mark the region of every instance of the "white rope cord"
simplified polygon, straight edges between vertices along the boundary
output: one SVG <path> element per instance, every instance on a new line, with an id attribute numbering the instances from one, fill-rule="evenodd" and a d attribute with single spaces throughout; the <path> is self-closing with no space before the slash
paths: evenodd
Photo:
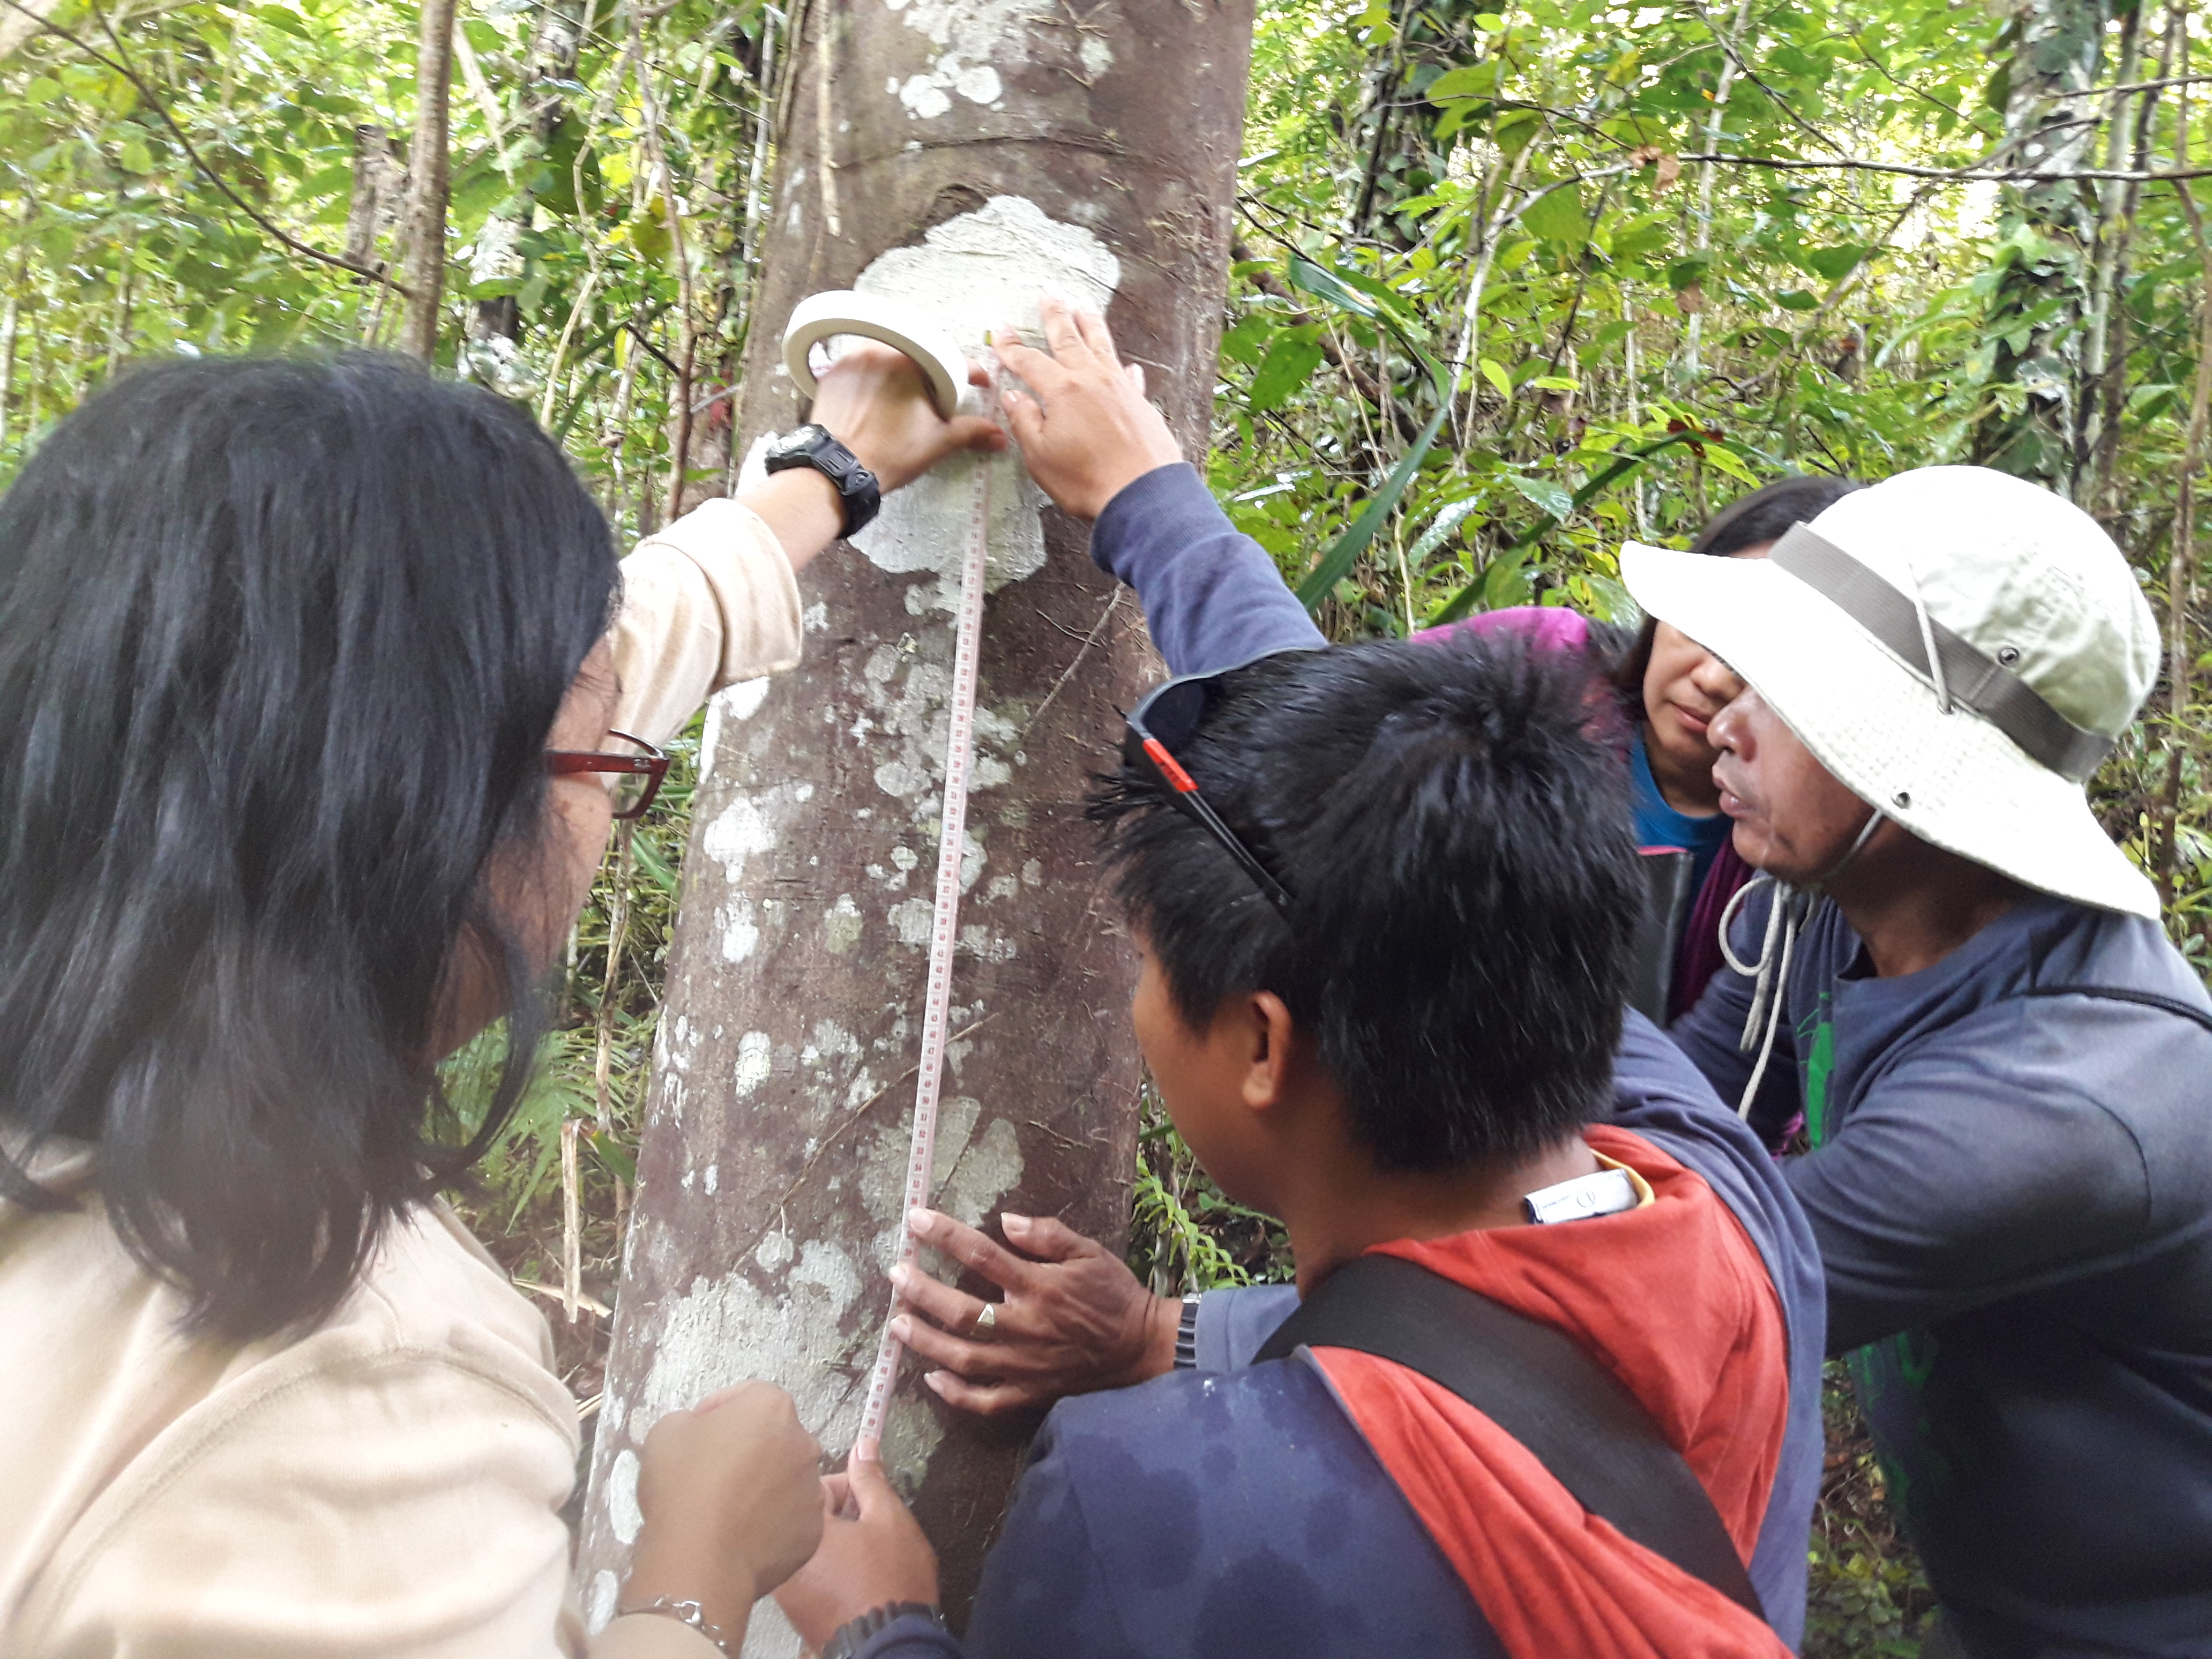
<path id="1" fill-rule="evenodd" d="M 1784 884 L 1771 875 L 1759 874 L 1733 893 L 1720 918 L 1718 943 L 1727 966 L 1738 975 L 1756 979 L 1753 998 L 1739 1042 L 1739 1052 L 1749 1053 L 1757 1043 L 1760 1021 L 1771 988 L 1767 969 L 1775 960 L 1776 943 L 1783 921 Z M 1748 963 L 1735 954 L 1729 939 L 1738 911 L 1752 892 L 1762 885 L 1776 890 L 1758 960 Z"/>
<path id="2" fill-rule="evenodd" d="M 1757 875 L 1732 895 L 1720 918 L 1718 943 L 1727 967 L 1739 975 L 1755 979 L 1753 1000 L 1739 1041 L 1739 1053 L 1758 1052 L 1755 1064 L 1737 1105 L 1738 1115 L 1747 1118 L 1771 1059 L 1800 924 L 1814 895 L 1850 866 L 1865 847 L 1886 816 L 1878 808 L 1871 811 L 1847 851 L 1808 887 L 1800 890 L 1768 874 Z M 1739 910 L 1751 891 L 1762 884 L 1774 889 L 1759 960 L 1747 963 L 1736 955 L 1729 936 Z"/>
<path id="3" fill-rule="evenodd" d="M 1773 1048 L 1775 1036 L 1780 1024 L 1782 990 L 1777 988 L 1772 994 L 1756 1062 L 1740 1099 L 1737 1109 L 1739 1118 L 1747 1120 L 1765 1075 Z M 1787 913 L 1783 930 L 1780 963 L 1775 975 L 1778 988 L 1785 988 L 1798 931 L 1798 894 L 1786 888 L 1777 893 L 1776 906 Z"/>

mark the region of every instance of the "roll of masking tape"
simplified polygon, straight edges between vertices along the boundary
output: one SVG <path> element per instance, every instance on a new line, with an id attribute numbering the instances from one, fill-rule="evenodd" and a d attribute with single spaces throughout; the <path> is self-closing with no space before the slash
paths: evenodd
<path id="1" fill-rule="evenodd" d="M 800 302 L 793 312 L 783 337 L 784 364 L 805 396 L 812 397 L 817 385 L 810 359 L 812 347 L 836 336 L 857 336 L 888 344 L 911 358 L 922 371 L 938 413 L 948 420 L 955 414 L 967 372 L 963 356 L 937 318 L 925 309 L 880 295 L 842 290 L 817 293 Z"/>

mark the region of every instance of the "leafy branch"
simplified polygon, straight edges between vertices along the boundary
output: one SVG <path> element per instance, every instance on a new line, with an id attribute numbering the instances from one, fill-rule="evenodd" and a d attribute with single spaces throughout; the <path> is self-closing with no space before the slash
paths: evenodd
<path id="1" fill-rule="evenodd" d="M 149 83 L 129 61 L 124 47 L 103 11 L 89 0 L 87 3 L 118 55 L 108 56 L 76 33 L 16 0 L 0 0 L 41 29 L 67 42 L 88 58 L 126 79 L 167 128 L 195 168 L 261 230 L 294 253 L 374 281 L 404 297 L 412 298 L 410 290 L 377 268 L 319 249 L 290 234 L 257 210 L 204 159 Z"/>

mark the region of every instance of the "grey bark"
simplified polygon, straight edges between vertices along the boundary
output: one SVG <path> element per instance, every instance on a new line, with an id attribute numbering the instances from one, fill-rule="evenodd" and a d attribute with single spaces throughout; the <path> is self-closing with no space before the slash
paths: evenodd
<path id="1" fill-rule="evenodd" d="M 361 267 L 382 269 L 376 252 L 380 239 L 397 226 L 407 191 L 406 170 L 392 145 L 386 130 L 381 125 L 364 124 L 355 127 L 354 175 L 345 234 L 344 258 Z"/>
<path id="2" fill-rule="evenodd" d="M 457 0 L 423 0 L 420 15 L 416 87 L 416 120 L 410 151 L 409 187 L 406 210 L 406 258 L 404 283 L 410 292 L 400 339 L 401 349 L 427 362 L 434 358 L 438 339 L 444 278 L 449 173 L 449 97 Z"/>
<path id="3" fill-rule="evenodd" d="M 2113 271 L 2113 300 L 2108 309 L 2101 385 L 2092 390 L 2101 408 L 2088 460 L 2093 480 L 2084 501 L 2110 531 L 2119 523 L 2122 510 L 2116 480 L 2123 417 L 2127 398 L 2126 375 L 2130 349 L 2131 319 L 2127 301 L 2130 254 L 2136 228 L 2141 185 L 2130 180 L 2121 196 L 2119 225 L 2112 232 L 2117 246 Z M 2137 96 L 2133 121 L 2130 166 L 2136 173 L 2148 170 L 2153 124 L 2160 91 L 2155 86 Z M 2171 10 L 2158 61 L 2158 80 L 2163 81 L 2175 57 L 2185 19 L 2178 10 Z"/>
<path id="4" fill-rule="evenodd" d="M 2090 310 L 2083 348 L 2081 384 L 2076 401 L 2077 434 L 2075 448 L 2078 466 L 2091 466 L 2103 446 L 2106 404 L 2100 394 L 2109 375 L 2109 353 L 2115 343 L 2114 307 L 2124 283 L 2132 230 L 2131 186 L 2112 180 L 2099 189 L 2098 241 Z M 2125 99 L 2112 99 L 2106 124 L 2106 167 L 2117 172 L 2128 161 L 2130 127 Z M 2140 7 L 2124 17 L 2117 82 L 2131 84 L 2137 77 L 2142 30 Z M 2103 503 L 2085 478 L 2081 498 L 2100 511 Z M 2148 108 L 2155 94 L 2142 94 L 2142 102 Z"/>
<path id="5" fill-rule="evenodd" d="M 883 1318 L 914 1088 L 953 644 L 949 586 L 969 495 L 960 463 L 891 502 L 883 524 L 808 568 L 806 661 L 773 685 L 725 692 L 710 717 L 577 1567 L 587 1613 L 608 1610 L 636 1530 L 637 1450 L 659 1413 L 750 1374 L 787 1385 L 833 1455 L 850 1444 Z M 912 295 L 931 272 L 964 338 L 1034 304 L 1037 281 L 1076 290 L 1103 251 L 1119 263 L 1109 318 L 1191 454 L 1206 447 L 1250 37 L 1251 0 L 1108 0 L 1091 7 L 808 7 L 785 60 L 792 66 L 736 425 L 739 450 L 803 418 L 777 349 L 782 324 L 801 296 L 860 283 Z M 1118 1249 L 1127 1227 L 1140 1067 L 1126 1010 L 1137 963 L 1116 926 L 1081 807 L 1088 776 L 1116 752 L 1121 709 L 1157 672 L 1133 605 L 1088 561 L 1083 530 L 1028 495 L 994 526 L 999 586 L 986 611 L 962 933 L 939 1162 L 940 1206 L 994 1224 L 1000 1210 L 1054 1214 Z M 908 1366 L 884 1449 L 942 1557 L 947 1605 L 964 1608 L 1008 1492 L 1029 1425 L 983 1426 L 940 1408 Z M 764 1604 L 748 1652 L 796 1654 L 795 1639 Z M 1000 255 L 1038 274 L 985 301 Z"/>
<path id="6" fill-rule="evenodd" d="M 15 362 L 19 318 L 19 295 L 12 288 L 5 298 L 4 310 L 0 310 L 0 448 L 4 448 L 9 435 L 10 408 L 13 401 Z"/>
<path id="7" fill-rule="evenodd" d="M 1735 52 L 1727 52 L 1720 70 L 1705 131 L 1705 152 L 1719 154 L 1729 101 L 1739 71 Z M 1684 388 L 1693 388 L 1701 375 L 1702 304 L 1689 312 L 1685 326 L 1678 380 Z M 1696 213 L 1697 232 L 1693 245 L 1700 254 L 1710 251 L 1716 165 L 1709 161 L 1701 165 Z M 1739 0 L 1729 40 L 1743 41 L 1751 11 L 1750 0 Z"/>
<path id="8" fill-rule="evenodd" d="M 2094 271 L 2101 204 L 2092 182 L 2058 179 L 2007 188 L 2002 226 L 2006 261 L 1982 326 L 1993 351 L 1989 381 L 1973 427 L 1972 459 L 2074 497 L 2081 482 L 2083 422 L 2075 411 L 2084 387 L 2086 324 L 2093 307 Z M 2069 170 L 2093 166 L 2100 111 L 2095 95 L 2106 0 L 2026 0 L 2017 14 L 2016 48 L 2008 70 L 2005 136 L 2020 165 Z"/>

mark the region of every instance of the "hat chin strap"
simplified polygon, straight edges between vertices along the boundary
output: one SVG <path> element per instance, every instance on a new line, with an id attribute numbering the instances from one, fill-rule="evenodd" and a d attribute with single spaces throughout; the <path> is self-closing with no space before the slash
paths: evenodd
<path id="1" fill-rule="evenodd" d="M 1820 891 L 1854 862 L 1886 817 L 1879 807 L 1872 809 L 1849 848 L 1829 868 L 1802 887 L 1761 872 L 1731 896 L 1720 919 L 1718 944 L 1728 967 L 1740 975 L 1755 979 L 1753 1000 L 1739 1042 L 1739 1053 L 1757 1052 L 1757 1060 L 1738 1103 L 1738 1116 L 1747 1119 L 1771 1057 L 1787 978 L 1801 922 Z M 1763 884 L 1775 888 L 1759 958 L 1747 964 L 1734 952 L 1729 936 L 1738 910 L 1752 890 Z"/>
<path id="2" fill-rule="evenodd" d="M 1881 807 L 1874 807 L 1849 848 L 1837 861 L 1807 886 L 1806 891 L 1815 892 L 1825 888 L 1852 864 L 1869 842 L 1873 834 L 1887 818 Z"/>
<path id="3" fill-rule="evenodd" d="M 1913 584 L 1911 600 L 1934 689 L 1937 696 L 1940 713 L 1948 716 L 1953 713 L 1953 703 L 1942 657 L 1934 629 L 1934 626 L 1917 572 L 1911 571 L 1908 563 L 1908 571 Z"/>

